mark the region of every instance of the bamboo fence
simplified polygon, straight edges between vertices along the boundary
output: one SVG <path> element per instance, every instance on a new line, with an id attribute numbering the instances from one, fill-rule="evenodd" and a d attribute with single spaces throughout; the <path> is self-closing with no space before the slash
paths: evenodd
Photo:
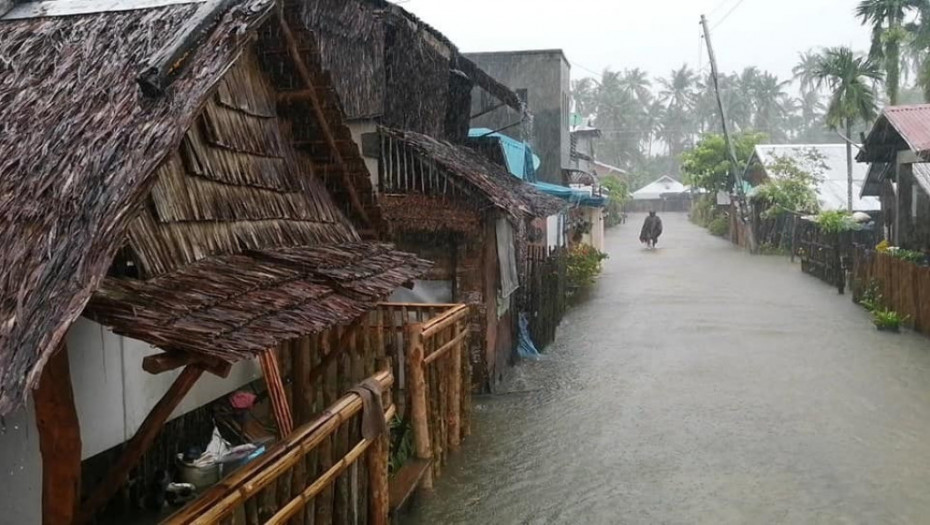
<path id="1" fill-rule="evenodd" d="M 930 335 L 930 268 L 919 266 L 913 263 L 860 247 L 855 252 L 853 259 L 853 299 L 859 301 L 868 287 L 873 286 L 880 295 L 879 306 L 891 309 L 907 319 L 906 323 L 920 333 Z"/>

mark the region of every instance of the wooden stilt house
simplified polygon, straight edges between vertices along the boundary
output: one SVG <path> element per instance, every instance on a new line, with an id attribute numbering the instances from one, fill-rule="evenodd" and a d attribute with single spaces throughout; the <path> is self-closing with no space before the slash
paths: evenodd
<path id="1" fill-rule="evenodd" d="M 383 225 L 365 164 L 356 148 L 347 148 L 344 115 L 308 33 L 289 6 L 269 0 L 154 1 L 104 6 L 78 2 L 16 2 L 0 16 L 0 240 L 5 248 L 0 254 L 0 413 L 39 431 L 1 435 L 0 464 L 23 462 L 0 505 L 3 516 L 19 523 L 69 524 L 105 519 L 159 441 L 166 425 L 206 383 L 217 396 L 241 385 L 224 383 L 246 364 L 257 362 L 271 409 L 276 444 L 172 518 L 171 523 L 312 521 L 316 523 L 384 523 L 387 518 L 387 439 L 376 423 L 394 415 L 401 400 L 391 388 L 399 374 L 421 381 L 410 392 L 419 459 L 443 458 L 467 430 L 459 415 L 466 410 L 461 378 L 464 305 L 391 306 L 379 302 L 426 271 L 431 263 L 374 240 Z M 108 425 L 115 409 L 124 435 L 105 471 L 91 477 L 81 466 L 99 440 L 113 439 Z M 367 377 L 373 400 L 346 390 Z M 85 339 L 74 327 L 84 327 L 98 339 Z M 409 351 L 407 371 L 397 365 Z M 427 386 L 441 397 L 429 401 Z"/>

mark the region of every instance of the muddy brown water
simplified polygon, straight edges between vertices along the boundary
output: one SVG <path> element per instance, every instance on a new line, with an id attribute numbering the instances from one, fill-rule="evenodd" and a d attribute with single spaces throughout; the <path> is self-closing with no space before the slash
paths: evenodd
<path id="1" fill-rule="evenodd" d="M 750 256 L 688 223 L 683 215 L 664 214 L 665 232 L 655 253 L 642 250 L 637 240 L 641 216 L 608 233 L 610 259 L 596 288 L 585 302 L 570 311 L 543 360 L 519 364 L 505 384 L 508 394 L 476 398 L 473 434 L 444 470 L 433 494 L 420 498 L 405 524 L 862 523 L 930 523 L 930 340 L 912 333 L 890 334 L 876 332 L 864 311 L 780 257 Z"/>

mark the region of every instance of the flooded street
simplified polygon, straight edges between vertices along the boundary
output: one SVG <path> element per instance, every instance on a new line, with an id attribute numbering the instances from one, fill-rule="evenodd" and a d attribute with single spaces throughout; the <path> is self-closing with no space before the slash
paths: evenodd
<path id="1" fill-rule="evenodd" d="M 608 233 L 609 260 L 592 296 L 569 312 L 544 360 L 519 364 L 506 387 L 510 394 L 476 398 L 473 431 L 462 450 L 444 470 L 433 495 L 421 499 L 406 524 L 623 523 L 927 523 L 930 519 L 930 341 L 914 334 L 880 334 L 872 327 L 866 312 L 781 257 L 752 257 L 690 224 L 683 215 L 664 214 L 665 232 L 655 253 L 643 251 L 637 240 L 641 216 Z"/>

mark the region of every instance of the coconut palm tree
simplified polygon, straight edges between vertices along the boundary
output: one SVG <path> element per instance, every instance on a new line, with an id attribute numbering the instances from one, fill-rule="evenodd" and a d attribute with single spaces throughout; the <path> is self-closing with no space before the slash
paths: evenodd
<path id="1" fill-rule="evenodd" d="M 574 104 L 574 112 L 586 118 L 590 117 L 596 112 L 597 96 L 597 84 L 595 80 L 586 76 L 585 78 L 574 81 L 572 85 L 572 97 Z"/>
<path id="2" fill-rule="evenodd" d="M 856 53 L 847 47 L 834 47 L 823 50 L 812 74 L 818 88 L 825 85 L 831 94 L 827 108 L 826 125 L 832 129 L 844 128 L 847 154 L 848 194 L 848 209 L 852 212 L 852 151 L 851 138 L 853 125 L 857 120 L 867 122 L 874 118 L 876 111 L 876 97 L 871 85 L 872 81 L 880 81 L 882 77 L 881 68 L 872 60 Z"/>
<path id="3" fill-rule="evenodd" d="M 629 69 L 624 71 L 620 80 L 622 87 L 632 93 L 641 104 L 646 105 L 652 100 L 651 81 L 649 80 L 648 73 L 639 68 Z"/>
<path id="4" fill-rule="evenodd" d="M 871 26 L 872 32 L 872 38 L 869 56 L 872 62 L 881 62 L 885 73 L 885 85 L 890 105 L 897 105 L 901 79 L 902 56 L 901 52 L 902 44 L 908 40 L 908 32 L 904 26 L 906 18 L 917 10 L 924 2 L 920 0 L 861 0 L 856 9 L 856 14 L 863 24 Z"/>
<path id="5" fill-rule="evenodd" d="M 798 81 L 802 94 L 815 90 L 816 80 L 813 73 L 816 68 L 821 55 L 812 49 L 804 52 L 799 53 L 799 61 L 793 68 L 794 79 Z"/>
<path id="6" fill-rule="evenodd" d="M 756 77 L 754 86 L 752 86 L 753 104 L 755 111 L 754 119 L 755 129 L 766 133 L 775 141 L 783 140 L 786 135 L 783 124 L 789 112 L 790 99 L 785 89 L 791 81 L 782 81 L 775 75 L 765 72 Z"/>

